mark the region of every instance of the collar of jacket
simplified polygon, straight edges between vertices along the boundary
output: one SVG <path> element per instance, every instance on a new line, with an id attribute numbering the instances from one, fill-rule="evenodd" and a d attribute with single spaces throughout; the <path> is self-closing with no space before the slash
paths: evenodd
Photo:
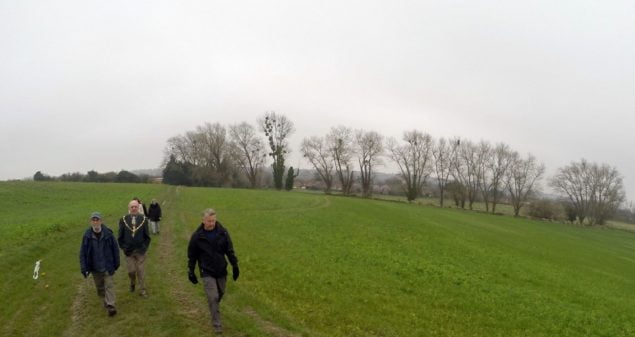
<path id="1" fill-rule="evenodd" d="M 216 227 L 214 228 L 218 228 L 218 235 L 223 235 L 227 232 L 225 228 L 223 227 L 219 221 L 216 221 Z M 200 236 L 204 237 L 205 236 L 204 231 L 204 225 L 202 222 L 196 232 L 197 236 L 202 237 Z"/>
<path id="2" fill-rule="evenodd" d="M 111 236 L 113 236 L 113 234 L 112 230 L 108 228 L 105 224 L 102 224 L 102 229 L 101 234 L 102 232 L 102 238 L 106 239 L 107 238 Z M 85 231 L 84 236 L 88 237 L 89 239 L 92 238 L 92 232 L 93 234 L 92 226 Z"/>

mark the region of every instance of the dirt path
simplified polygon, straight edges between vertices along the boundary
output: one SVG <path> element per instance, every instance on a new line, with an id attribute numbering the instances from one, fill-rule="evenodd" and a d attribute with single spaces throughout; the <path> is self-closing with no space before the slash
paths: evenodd
<path id="1" fill-rule="evenodd" d="M 175 226 L 185 223 L 185 217 L 183 212 L 178 207 L 177 201 L 180 194 L 181 187 L 173 187 L 168 193 L 168 198 L 165 200 L 163 209 L 170 215 L 169 220 L 162 226 L 161 233 L 161 238 L 157 248 L 159 259 L 172 270 L 170 274 L 174 276 L 170 282 L 174 285 L 169 288 L 170 296 L 178 305 L 176 309 L 177 315 L 186 317 L 192 320 L 200 320 L 200 317 L 204 317 L 206 312 L 202 310 L 201 306 L 195 303 L 192 297 L 193 293 L 191 287 L 189 287 L 185 277 L 186 269 L 178 267 L 185 265 L 185 261 L 177 261 L 175 251 L 175 236 L 174 232 Z"/>
<path id="2" fill-rule="evenodd" d="M 81 335 L 83 321 L 85 320 L 85 306 L 87 301 L 87 297 L 90 285 L 88 279 L 79 283 L 76 288 L 76 292 L 71 307 L 71 323 L 68 328 L 64 331 L 63 336 L 77 336 Z"/>

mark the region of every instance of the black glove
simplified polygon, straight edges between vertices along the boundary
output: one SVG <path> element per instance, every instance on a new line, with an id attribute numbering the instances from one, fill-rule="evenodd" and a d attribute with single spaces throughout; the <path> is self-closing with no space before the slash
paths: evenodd
<path id="1" fill-rule="evenodd" d="M 85 278 L 87 278 L 89 274 L 89 272 L 87 271 L 83 271 L 82 274 L 84 277 Z"/>
<path id="2" fill-rule="evenodd" d="M 198 282 L 198 280 L 193 270 L 189 270 L 188 273 L 188 278 L 193 284 L 197 284 Z"/>
<path id="3" fill-rule="evenodd" d="M 238 278 L 240 273 L 238 265 L 233 265 L 232 268 L 233 279 L 235 282 Z"/>

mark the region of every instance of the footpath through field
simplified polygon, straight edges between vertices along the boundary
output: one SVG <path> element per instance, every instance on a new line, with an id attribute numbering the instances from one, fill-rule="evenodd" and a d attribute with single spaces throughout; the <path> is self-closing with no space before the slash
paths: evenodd
<path id="1" fill-rule="evenodd" d="M 116 299 L 118 314 L 109 318 L 96 293 L 92 277 L 85 279 L 79 273 L 78 251 L 82 233 L 88 226 L 88 222 L 54 230 L 48 235 L 39 232 L 16 235 L 22 244 L 14 246 L 7 244 L 0 249 L 2 276 L 0 294 L 6 304 L 0 308 L 0 336 L 193 336 L 210 335 L 213 331 L 210 321 L 205 297 L 201 284 L 193 285 L 187 279 L 186 247 L 189 237 L 200 221 L 200 210 L 191 210 L 190 205 L 181 203 L 181 188 L 162 186 L 148 190 L 142 190 L 137 193 L 147 200 L 154 197 L 162 201 L 163 217 L 160 235 L 153 235 L 146 263 L 146 282 L 149 298 L 141 298 L 137 292 L 129 292 L 125 261 L 122 253 L 121 266 L 115 275 Z M 291 333 L 265 320 L 251 307 L 238 308 L 231 297 L 240 281 L 228 283 L 228 295 L 223 301 L 221 308 L 225 323 L 224 336 L 295 336 Z M 116 201 L 105 205 L 103 209 L 109 226 L 116 234 L 118 217 L 124 214 L 129 190 L 113 191 Z M 37 280 L 32 280 L 30 267 L 35 259 L 42 259 L 41 277 Z M 75 201 L 69 200 L 68 204 L 58 203 L 58 207 L 68 207 L 64 212 L 71 212 Z M 94 200 L 89 209 L 96 209 Z M 29 235 L 35 235 L 34 240 L 29 240 Z M 88 213 L 84 208 L 80 213 Z"/>
<path id="2" fill-rule="evenodd" d="M 181 187 L 170 187 L 158 198 L 163 201 L 162 208 L 165 215 L 162 225 L 160 235 L 153 236 L 147 262 L 147 285 L 149 297 L 145 299 L 128 291 L 128 281 L 123 260 L 116 279 L 119 315 L 114 319 L 105 316 L 97 298 L 94 294 L 94 287 L 90 281 L 82 282 L 78 284 L 72 309 L 72 323 L 64 333 L 65 336 L 194 336 L 209 335 L 212 331 L 206 302 L 201 284 L 192 285 L 187 278 L 186 244 L 191 236 L 191 230 L 199 223 L 190 221 L 199 214 L 201 210 L 190 210 L 180 202 Z M 221 309 L 225 317 L 224 336 L 293 336 L 288 331 L 264 320 L 251 308 L 241 311 L 233 307 L 231 294 L 223 302 Z M 239 331 L 233 322 L 241 322 L 239 326 L 247 326 L 247 331 Z M 235 284 L 230 280 L 230 293 Z"/>

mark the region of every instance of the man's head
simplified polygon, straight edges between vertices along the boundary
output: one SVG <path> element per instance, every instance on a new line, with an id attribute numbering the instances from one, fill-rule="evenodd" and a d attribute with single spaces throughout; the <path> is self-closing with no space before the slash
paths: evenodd
<path id="1" fill-rule="evenodd" d="M 202 221 L 205 230 L 212 230 L 215 228 L 216 222 L 216 213 L 214 209 L 210 208 L 203 210 L 203 217 Z"/>
<path id="2" fill-rule="evenodd" d="M 97 212 L 93 212 L 92 214 L 91 212 L 90 222 L 91 220 L 91 226 L 94 232 L 98 233 L 101 232 L 102 223 L 103 221 L 101 213 Z"/>
<path id="3" fill-rule="evenodd" d="M 129 213 L 132 215 L 138 215 L 139 211 L 139 202 L 135 200 L 131 200 L 133 201 L 130 201 L 128 206 L 129 210 Z"/>

